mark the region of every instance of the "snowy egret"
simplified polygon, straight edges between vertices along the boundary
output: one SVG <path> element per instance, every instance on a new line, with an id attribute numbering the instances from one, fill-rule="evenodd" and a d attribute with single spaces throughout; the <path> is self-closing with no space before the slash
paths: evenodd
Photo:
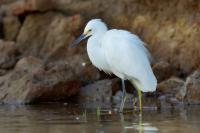
<path id="1" fill-rule="evenodd" d="M 139 37 L 127 31 L 123 30 L 113 29 L 109 30 L 104 22 L 100 19 L 91 19 L 87 24 L 82 35 L 73 42 L 69 47 L 73 47 L 80 43 L 83 39 L 89 38 L 87 44 L 87 50 L 89 58 L 94 66 L 103 71 L 107 73 L 114 73 L 117 77 L 121 78 L 122 85 L 123 97 L 120 108 L 120 112 L 124 111 L 123 110 L 126 97 L 126 92 L 124 80 L 129 80 L 138 91 L 140 111 L 142 108 L 142 95 L 141 91 L 146 92 L 152 92 L 156 90 L 157 85 L 157 81 L 151 68 L 150 62 L 151 58 L 149 51 L 146 49 L 145 44 Z"/>

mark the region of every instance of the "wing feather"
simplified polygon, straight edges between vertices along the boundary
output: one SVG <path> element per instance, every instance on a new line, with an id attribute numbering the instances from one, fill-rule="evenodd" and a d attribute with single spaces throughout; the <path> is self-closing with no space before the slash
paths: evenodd
<path id="1" fill-rule="evenodd" d="M 157 83 L 156 79 L 151 69 L 149 57 L 150 55 L 148 51 L 145 47 L 143 42 L 136 36 L 128 32 L 121 30 L 111 30 L 107 32 L 102 40 L 102 46 L 104 49 L 105 55 L 107 62 L 112 69 L 113 73 L 117 75 L 118 76 L 124 76 L 125 79 L 132 80 L 136 80 L 140 82 L 142 87 L 142 91 L 146 92 L 147 91 L 153 91 L 156 89 Z"/>

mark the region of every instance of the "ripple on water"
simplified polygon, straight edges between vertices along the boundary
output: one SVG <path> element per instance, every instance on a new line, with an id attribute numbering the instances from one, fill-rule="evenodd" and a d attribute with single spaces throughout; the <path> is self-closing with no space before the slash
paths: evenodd
<path id="1" fill-rule="evenodd" d="M 167 132 L 174 133 L 180 132 L 187 133 L 189 132 L 194 133 L 198 133 L 200 129 L 200 106 L 194 106 L 178 108 L 154 109 L 151 108 L 153 107 L 145 108 L 144 109 L 142 117 L 140 117 L 138 111 L 135 112 L 130 109 L 126 110 L 124 114 L 118 114 L 115 110 L 109 109 L 100 109 L 100 114 L 96 115 L 98 110 L 94 109 L 89 109 L 85 110 L 82 106 L 66 106 L 59 104 L 52 105 L 51 103 L 46 105 L 19 106 L 14 107 L 10 106 L 0 106 L 0 132 L 4 133 L 8 133 L 12 132 L 17 133 L 25 132 L 34 133 L 63 133 L 67 132 L 71 133 L 78 132 L 97 132 L 101 133 L 106 132 L 138 132 L 155 133 L 159 132 L 163 133 Z"/>

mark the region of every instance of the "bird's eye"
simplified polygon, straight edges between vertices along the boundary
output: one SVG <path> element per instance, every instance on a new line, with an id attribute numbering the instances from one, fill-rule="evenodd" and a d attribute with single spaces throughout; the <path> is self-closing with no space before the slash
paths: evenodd
<path id="1" fill-rule="evenodd" d="M 89 29 L 88 32 L 91 32 L 93 30 Z"/>

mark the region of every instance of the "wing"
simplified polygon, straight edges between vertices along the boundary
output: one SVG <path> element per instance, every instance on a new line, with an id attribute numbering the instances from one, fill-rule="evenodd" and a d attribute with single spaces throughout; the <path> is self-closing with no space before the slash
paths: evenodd
<path id="1" fill-rule="evenodd" d="M 142 91 L 154 91 L 156 88 L 157 82 L 151 68 L 150 63 L 149 57 L 150 55 L 148 51 L 145 47 L 143 42 L 136 36 L 126 31 L 120 30 L 111 30 L 107 32 L 102 40 L 102 45 L 104 49 L 105 55 L 107 62 L 112 70 L 113 70 L 113 73 L 120 77 L 121 76 L 129 80 L 135 80 L 139 81 L 142 87 Z"/>

